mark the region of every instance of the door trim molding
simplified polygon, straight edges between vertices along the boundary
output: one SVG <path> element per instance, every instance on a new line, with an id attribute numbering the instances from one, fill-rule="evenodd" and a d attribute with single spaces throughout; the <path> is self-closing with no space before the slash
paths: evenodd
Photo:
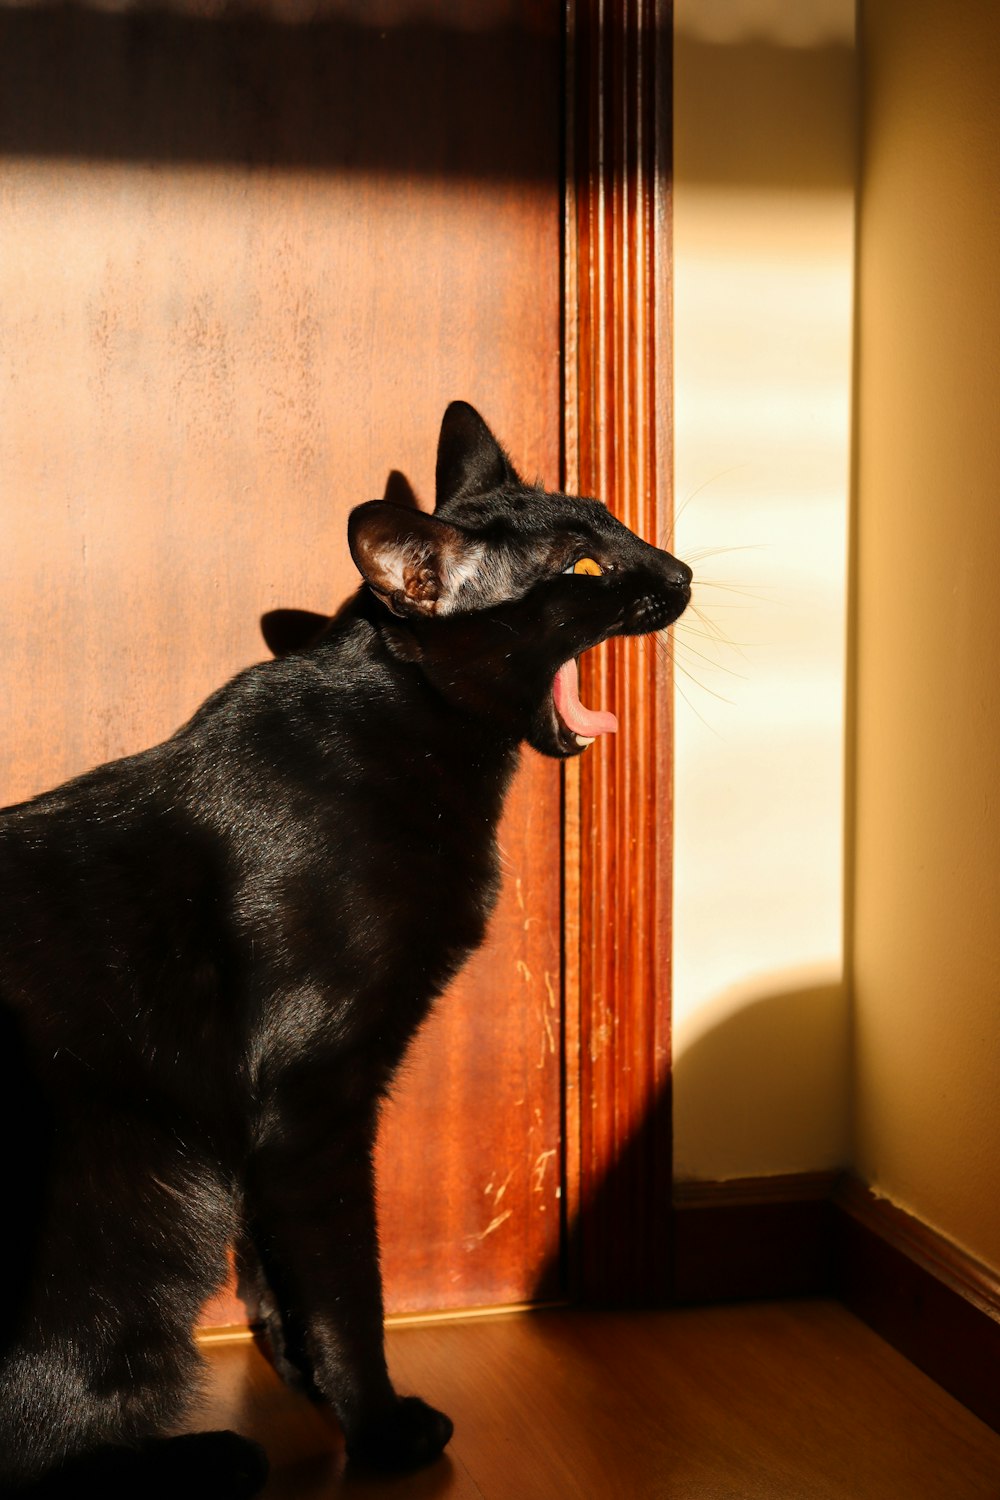
<path id="1" fill-rule="evenodd" d="M 569 1290 L 575 1300 L 657 1303 L 669 1293 L 671 1149 L 670 1096 L 671 827 L 672 823 L 672 675 L 665 648 L 651 640 L 618 640 L 584 660 L 581 669 L 583 699 L 614 708 L 623 727 L 569 766 L 566 780 L 565 1151 Z M 565 482 L 568 490 L 599 496 L 624 523 L 648 540 L 665 544 L 672 518 L 671 135 L 672 5 L 665 0 L 567 0 L 567 149 L 565 243 Z"/>

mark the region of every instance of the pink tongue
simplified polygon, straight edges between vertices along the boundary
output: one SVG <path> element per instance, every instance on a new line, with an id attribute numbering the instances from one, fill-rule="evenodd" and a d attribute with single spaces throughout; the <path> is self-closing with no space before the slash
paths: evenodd
<path id="1" fill-rule="evenodd" d="M 581 702 L 578 693 L 578 668 L 575 658 L 570 658 L 559 670 L 555 677 L 553 691 L 554 702 L 559 716 L 571 731 L 587 739 L 618 730 L 618 720 L 613 712 L 587 709 Z"/>

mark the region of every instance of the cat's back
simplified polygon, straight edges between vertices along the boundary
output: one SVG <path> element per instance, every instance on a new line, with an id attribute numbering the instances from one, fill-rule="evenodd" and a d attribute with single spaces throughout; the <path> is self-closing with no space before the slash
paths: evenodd
<path id="1" fill-rule="evenodd" d="M 410 985 L 418 972 L 427 992 L 439 989 L 466 952 L 480 941 L 498 887 L 495 830 L 513 759 L 440 700 L 413 667 L 396 659 L 372 624 L 347 608 L 318 647 L 249 668 L 212 695 L 171 739 L 145 752 L 103 766 L 34 799 L 0 812 L 0 1001 L 26 1012 L 30 1025 L 80 1037 L 92 1049 L 99 1034 L 123 1052 L 125 1027 L 140 1052 L 161 1052 L 176 1018 L 191 1030 L 211 1017 L 223 1055 L 235 1055 L 239 1035 L 252 1021 L 257 989 L 302 986 L 311 975 L 340 997 L 357 997 L 367 974 L 384 985 Z"/>
<path id="2" fill-rule="evenodd" d="M 210 883 L 196 824 L 168 793 L 176 759 L 167 745 L 102 766 L 60 787 L 0 811 L 0 1003 L 15 1013 L 44 1058 L 47 1039 L 85 1053 L 96 1065 L 103 1056 L 110 1069 L 142 1049 L 143 1012 L 170 998 L 169 974 L 176 973 L 175 988 L 189 982 L 197 959 L 195 935 Z M 126 1046 L 127 1035 L 140 1038 L 133 1050 Z"/>

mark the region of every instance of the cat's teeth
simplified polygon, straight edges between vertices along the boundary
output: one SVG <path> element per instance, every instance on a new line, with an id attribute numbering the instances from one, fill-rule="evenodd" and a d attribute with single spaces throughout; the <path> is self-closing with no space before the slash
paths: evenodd
<path id="1" fill-rule="evenodd" d="M 589 738 L 576 734 L 576 740 L 577 744 L 582 747 L 587 747 L 595 742 L 594 738 Z"/>

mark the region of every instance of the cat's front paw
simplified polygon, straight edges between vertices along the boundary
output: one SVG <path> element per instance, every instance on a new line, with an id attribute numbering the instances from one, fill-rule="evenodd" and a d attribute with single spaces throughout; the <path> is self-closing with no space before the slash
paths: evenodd
<path id="1" fill-rule="evenodd" d="M 452 1436 L 453 1423 L 447 1416 L 416 1397 L 399 1398 L 395 1405 L 350 1435 L 347 1445 L 348 1456 L 352 1463 L 384 1472 L 401 1472 L 422 1467 L 437 1458 Z"/>

